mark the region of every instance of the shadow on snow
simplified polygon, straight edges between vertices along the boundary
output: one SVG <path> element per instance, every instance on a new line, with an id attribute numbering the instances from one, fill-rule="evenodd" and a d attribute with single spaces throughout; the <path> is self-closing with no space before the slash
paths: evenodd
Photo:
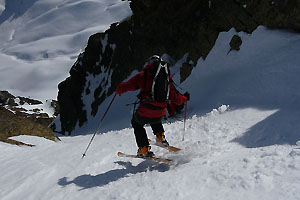
<path id="1" fill-rule="evenodd" d="M 11 18 L 11 20 L 13 20 L 25 14 L 25 12 L 38 0 L 28 0 L 24 1 L 16 0 L 5 0 L 5 9 L 1 15 L 0 18 L 0 24 Z"/>
<path id="2" fill-rule="evenodd" d="M 300 138 L 300 125 L 299 121 L 300 117 L 300 112 L 298 108 L 293 109 L 295 110 L 287 109 L 282 109 L 276 112 L 253 126 L 246 132 L 241 136 L 231 141 L 236 142 L 248 148 L 252 148 L 269 146 L 274 145 L 285 145 L 283 144 L 295 145 Z"/>
<path id="3" fill-rule="evenodd" d="M 110 170 L 110 171 L 101 174 L 95 175 L 87 174 L 76 177 L 74 180 L 70 181 L 66 180 L 69 178 L 65 177 L 64 177 L 60 179 L 59 178 L 58 185 L 65 186 L 72 184 L 74 184 L 81 188 L 81 190 L 82 190 L 95 187 L 101 187 L 106 185 L 110 183 L 126 177 L 130 175 L 131 174 L 136 174 L 144 172 L 151 171 L 165 172 L 169 170 L 170 169 L 169 165 L 163 163 L 159 163 L 151 161 L 144 161 L 140 163 L 136 166 L 133 166 L 131 162 L 127 162 L 119 161 L 118 162 L 114 162 L 116 163 L 125 167 L 126 168 Z"/>

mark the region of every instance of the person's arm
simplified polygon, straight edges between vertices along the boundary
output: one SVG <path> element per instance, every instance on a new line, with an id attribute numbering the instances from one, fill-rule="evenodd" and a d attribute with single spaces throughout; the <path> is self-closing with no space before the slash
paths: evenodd
<path id="1" fill-rule="evenodd" d="M 189 93 L 184 93 L 188 95 L 183 95 L 178 92 L 173 85 L 174 84 L 170 84 L 170 98 L 171 102 L 177 105 L 181 105 L 187 101 L 189 100 L 189 95 L 190 97 Z"/>
<path id="2" fill-rule="evenodd" d="M 142 80 L 143 76 L 143 72 L 141 72 L 137 74 L 136 75 L 126 82 L 122 82 L 118 85 L 116 89 L 116 93 L 120 95 L 128 91 L 134 91 L 140 89 L 140 87 Z"/>

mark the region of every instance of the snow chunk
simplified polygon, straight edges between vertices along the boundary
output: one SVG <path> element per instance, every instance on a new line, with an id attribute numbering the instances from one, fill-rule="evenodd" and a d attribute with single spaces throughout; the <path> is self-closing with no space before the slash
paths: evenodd
<path id="1" fill-rule="evenodd" d="M 221 114 L 228 110 L 229 106 L 230 105 L 223 105 L 221 106 L 217 109 L 213 109 L 212 111 L 208 113 L 208 115 Z"/>
<path id="2" fill-rule="evenodd" d="M 228 110 L 229 106 L 230 105 L 223 105 L 219 107 L 218 110 L 220 113 L 223 113 Z"/>
<path id="3" fill-rule="evenodd" d="M 298 149 L 293 149 L 289 154 L 289 156 L 294 157 L 299 157 L 300 155 L 300 150 Z"/>

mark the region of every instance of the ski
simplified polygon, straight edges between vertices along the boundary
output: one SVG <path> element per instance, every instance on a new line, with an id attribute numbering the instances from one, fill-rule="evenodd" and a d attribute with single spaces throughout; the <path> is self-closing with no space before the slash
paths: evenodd
<path id="1" fill-rule="evenodd" d="M 181 150 L 181 149 L 174 146 L 168 145 L 170 146 L 165 146 L 160 143 L 155 142 L 150 140 L 149 138 L 148 140 L 151 145 L 153 145 L 163 148 L 170 150 L 168 151 L 176 152 Z"/>
<path id="2" fill-rule="evenodd" d="M 153 160 L 158 162 L 169 163 L 172 161 L 172 160 L 159 157 L 140 157 L 136 155 L 126 154 L 122 152 L 118 152 L 117 155 L 120 157 L 125 157 L 134 158 L 138 158 L 148 160 Z"/>

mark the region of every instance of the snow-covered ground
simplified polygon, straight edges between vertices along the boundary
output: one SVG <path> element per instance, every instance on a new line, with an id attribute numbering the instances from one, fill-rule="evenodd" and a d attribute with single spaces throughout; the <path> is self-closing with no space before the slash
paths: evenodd
<path id="1" fill-rule="evenodd" d="M 182 120 L 173 120 L 171 124 L 164 124 L 166 136 L 170 143 L 183 149 L 177 153 L 171 153 L 163 149 L 153 146 L 152 150 L 159 156 L 172 159 L 174 163 L 170 165 L 137 159 L 119 158 L 116 153 L 120 151 L 135 154 L 137 149 L 130 123 L 132 107 L 125 104 L 134 102 L 136 93 L 130 92 L 116 98 L 101 126 L 85 158 L 81 158 L 92 136 L 96 127 L 111 98 L 107 99 L 100 107 L 101 112 L 94 118 L 89 116 L 89 122 L 82 127 L 76 129 L 77 136 L 61 137 L 62 142 L 53 142 L 42 138 L 27 136 L 18 136 L 13 139 L 36 145 L 35 147 L 19 147 L 0 142 L 0 200 L 69 199 L 128 199 L 132 200 L 145 199 L 220 199 L 229 200 L 238 199 L 295 200 L 300 199 L 300 146 L 295 145 L 300 139 L 300 100 L 300 59 L 298 55 L 300 50 L 300 34 L 283 31 L 269 30 L 260 26 L 252 35 L 233 30 L 221 33 L 213 49 L 205 60 L 199 60 L 189 79 L 181 85 L 182 91 L 190 91 L 192 100 L 188 103 L 188 118 L 184 132 Z M 65 77 L 77 54 L 83 48 L 89 34 L 107 29 L 110 23 L 130 15 L 127 1 L 90 1 L 28 0 L 26 5 L 14 14 L 4 11 L 0 17 L 0 41 L 7 41 L 0 44 L 1 74 L 1 88 L 23 95 L 34 93 L 38 99 L 52 98 L 57 91 L 52 88 Z M 61 30 L 59 22 L 73 15 L 79 15 L 84 8 L 103 16 L 103 21 L 80 22 L 81 27 L 71 24 L 69 28 Z M 240 51 L 228 52 L 230 39 L 236 33 L 242 38 L 243 43 Z M 185 60 L 185 55 L 172 70 L 175 81 L 179 80 L 179 63 Z M 9 4 L 15 9 L 14 4 L 26 1 L 6 0 L 5 5 Z M 146 126 L 149 138 L 154 139 L 150 129 Z M 94 6 L 99 6 L 99 13 L 95 12 Z M 4 2 L 0 0 L 0 12 Z M 66 21 L 72 24 L 73 18 Z M 24 34 L 28 30 L 32 34 Z"/>
<path id="2" fill-rule="evenodd" d="M 300 88 L 297 68 L 299 61 L 296 55 L 300 46 L 298 35 L 280 31 L 271 31 L 261 27 L 252 35 L 240 33 L 244 42 L 240 52 L 232 52 L 228 55 L 228 41 L 235 32 L 234 30 L 221 34 L 214 49 L 205 61 L 200 61 L 189 80 L 182 85 L 183 89 L 189 88 L 192 98 L 189 104 L 189 118 L 186 123 L 186 131 L 183 130 L 183 121 L 178 121 L 164 125 L 167 138 L 170 143 L 183 149 L 177 153 L 172 153 L 155 146 L 151 147 L 157 156 L 173 159 L 174 163 L 170 165 L 137 159 L 119 158 L 116 153 L 120 151 L 134 154 L 137 149 L 132 129 L 130 127 L 130 107 L 125 107 L 129 97 L 135 93 L 130 93 L 117 97 L 92 144 L 85 158 L 80 159 L 93 135 L 82 135 L 70 137 L 62 137 L 62 142 L 53 142 L 40 138 L 25 136 L 14 137 L 14 139 L 36 145 L 36 147 L 19 147 L 1 143 L 0 171 L 1 199 L 7 200 L 22 199 L 141 199 L 222 199 L 226 200 L 239 199 L 285 199 L 294 200 L 299 199 L 300 179 L 300 147 L 295 144 L 300 138 L 298 121 L 300 114 L 296 91 Z M 76 131 L 91 130 L 92 123 L 89 130 L 87 125 Z M 148 136 L 153 139 L 150 128 L 147 127 Z M 251 48 L 264 47 L 256 52 Z M 102 106 L 106 107 L 110 99 Z M 268 41 L 270 46 L 264 46 Z"/>
<path id="3" fill-rule="evenodd" d="M 186 121 L 187 130 L 183 132 L 183 122 L 176 122 L 169 125 L 165 124 L 166 133 L 170 143 L 182 148 L 182 152 L 170 153 L 164 149 L 154 146 L 152 148 L 156 155 L 166 157 L 174 160 L 174 164 L 170 165 L 137 159 L 120 158 L 115 154 L 119 151 L 131 153 L 136 153 L 135 140 L 131 129 L 124 129 L 120 131 L 111 131 L 96 137 L 85 158 L 80 159 L 92 135 L 69 137 L 63 137 L 61 142 L 46 141 L 45 139 L 27 136 L 19 136 L 14 139 L 38 145 L 34 148 L 13 146 L 4 143 L 0 144 L 1 155 L 0 160 L 0 180 L 1 186 L 0 195 L 2 200 L 23 199 L 43 199 L 47 200 L 70 199 L 129 199 L 150 199 L 214 199 L 218 200 L 249 199 L 253 200 L 260 199 L 272 200 L 279 199 L 299 199 L 300 177 L 300 148 L 295 145 L 274 145 L 263 147 L 247 148 L 236 142 L 235 138 L 240 137 L 252 127 L 278 111 L 274 110 L 265 111 L 252 108 L 247 108 L 239 110 L 231 110 L 224 106 L 201 117 L 195 116 Z M 153 135 L 149 134 L 150 138 L 154 139 Z M 146 131 L 151 132 L 149 126 Z"/>

